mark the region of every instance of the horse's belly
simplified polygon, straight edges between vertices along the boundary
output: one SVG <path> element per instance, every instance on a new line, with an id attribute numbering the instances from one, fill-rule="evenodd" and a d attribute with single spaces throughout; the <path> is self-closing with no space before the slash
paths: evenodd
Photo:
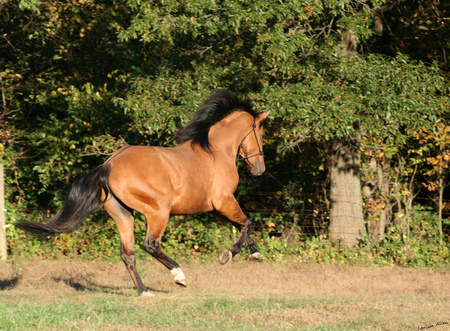
<path id="1" fill-rule="evenodd" d="M 171 208 L 171 215 L 189 215 L 208 212 L 212 211 L 213 209 L 212 203 L 208 201 L 205 197 L 195 197 L 193 193 L 191 196 L 187 196 L 176 198 L 173 200 Z"/>

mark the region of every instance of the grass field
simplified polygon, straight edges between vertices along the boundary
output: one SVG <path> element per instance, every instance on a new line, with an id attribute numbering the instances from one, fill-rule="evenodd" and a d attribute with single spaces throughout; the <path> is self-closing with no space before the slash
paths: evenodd
<path id="1" fill-rule="evenodd" d="M 140 261 L 139 266 L 144 282 L 157 296 L 149 298 L 137 296 L 124 266 L 121 262 L 97 262 L 74 260 L 45 260 L 41 261 L 0 262 L 0 330 L 11 330 L 231 330 L 418 330 L 426 328 L 438 331 L 450 330 L 450 272 L 397 268 L 304 264 L 291 260 L 281 264 L 267 262 L 259 263 L 241 260 L 222 266 L 215 262 L 196 262 L 186 263 L 182 266 L 188 282 L 188 288 L 182 288 L 175 285 L 169 272 L 155 261 Z"/>

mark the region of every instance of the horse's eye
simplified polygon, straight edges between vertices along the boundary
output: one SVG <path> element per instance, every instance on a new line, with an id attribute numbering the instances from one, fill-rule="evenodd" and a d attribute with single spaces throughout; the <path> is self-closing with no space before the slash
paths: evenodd
<path id="1" fill-rule="evenodd" d="M 262 137 L 262 140 L 265 140 L 266 136 L 264 133 L 261 137 Z"/>

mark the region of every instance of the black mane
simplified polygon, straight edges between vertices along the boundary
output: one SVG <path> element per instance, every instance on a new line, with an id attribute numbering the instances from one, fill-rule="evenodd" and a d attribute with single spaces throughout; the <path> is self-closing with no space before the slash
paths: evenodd
<path id="1" fill-rule="evenodd" d="M 192 145 L 199 144 L 203 150 L 211 153 L 208 135 L 210 128 L 215 124 L 219 122 L 224 118 L 234 112 L 239 110 L 247 112 L 254 117 L 256 117 L 260 114 L 254 110 L 251 101 L 247 99 L 243 100 L 239 100 L 237 96 L 231 91 L 225 90 L 217 93 L 209 97 L 195 114 L 194 117 L 189 124 L 178 132 L 176 136 L 176 142 L 181 143 L 192 139 Z"/>

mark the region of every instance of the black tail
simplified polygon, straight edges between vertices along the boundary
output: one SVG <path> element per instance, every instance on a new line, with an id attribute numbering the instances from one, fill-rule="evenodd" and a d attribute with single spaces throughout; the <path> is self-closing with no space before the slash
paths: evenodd
<path id="1" fill-rule="evenodd" d="M 90 173 L 80 179 L 75 183 L 61 209 L 51 220 L 48 224 L 20 221 L 14 225 L 23 230 L 39 236 L 43 236 L 61 233 L 69 233 L 75 230 L 81 224 L 85 217 L 102 206 L 109 194 L 108 181 L 110 170 L 109 163 L 98 167 Z M 100 199 L 102 190 L 107 194 L 104 200 Z"/>

